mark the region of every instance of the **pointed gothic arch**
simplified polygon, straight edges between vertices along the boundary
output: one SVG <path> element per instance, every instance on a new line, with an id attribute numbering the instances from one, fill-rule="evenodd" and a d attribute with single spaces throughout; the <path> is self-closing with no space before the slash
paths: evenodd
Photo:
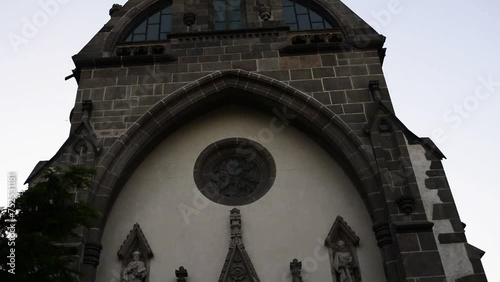
<path id="1" fill-rule="evenodd" d="M 340 163 L 356 185 L 374 223 L 387 221 L 383 193 L 379 184 L 373 158 L 366 151 L 367 147 L 346 124 L 323 105 L 310 96 L 279 81 L 260 75 L 240 70 L 216 71 L 183 87 L 155 105 L 130 127 L 128 131 L 117 140 L 104 157 L 98 167 L 94 193 L 89 202 L 102 212 L 102 216 L 95 228 L 103 229 L 114 202 L 128 178 L 135 169 L 154 147 L 176 128 L 193 116 L 199 115 L 200 111 L 225 101 L 242 101 L 248 104 L 250 97 L 255 105 L 265 110 L 278 109 L 286 114 L 296 114 L 297 125 L 308 129 L 311 134 Z"/>

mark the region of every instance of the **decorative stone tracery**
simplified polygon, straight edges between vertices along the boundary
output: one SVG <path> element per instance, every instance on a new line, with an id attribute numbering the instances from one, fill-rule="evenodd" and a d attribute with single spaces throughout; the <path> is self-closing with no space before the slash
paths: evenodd
<path id="1" fill-rule="evenodd" d="M 194 170 L 194 176 L 196 184 L 201 192 L 208 198 L 214 202 L 226 205 L 244 205 L 255 201 L 262 197 L 271 187 L 274 182 L 276 171 L 274 161 L 270 153 L 261 145 L 253 141 L 242 138 L 229 138 L 217 142 L 210 145 L 201 153 L 196 162 Z"/>

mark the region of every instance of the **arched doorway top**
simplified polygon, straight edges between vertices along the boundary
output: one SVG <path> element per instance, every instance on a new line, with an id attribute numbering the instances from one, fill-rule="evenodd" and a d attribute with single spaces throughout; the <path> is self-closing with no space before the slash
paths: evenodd
<path id="1" fill-rule="evenodd" d="M 341 164 L 354 181 L 374 222 L 382 221 L 385 216 L 384 202 L 377 177 L 375 161 L 356 134 L 338 117 L 326 107 L 310 96 L 280 81 L 261 75 L 241 70 L 216 71 L 179 89 L 156 104 L 132 125 L 114 144 L 105 155 L 97 168 L 96 185 L 90 202 L 99 209 L 103 215 L 97 226 L 102 230 L 116 198 L 129 176 L 154 147 L 173 131 L 193 116 L 199 115 L 201 110 L 215 103 L 236 100 L 247 102 L 255 101 L 265 108 L 278 110 L 283 115 L 293 117 L 293 121 L 304 126 Z"/>

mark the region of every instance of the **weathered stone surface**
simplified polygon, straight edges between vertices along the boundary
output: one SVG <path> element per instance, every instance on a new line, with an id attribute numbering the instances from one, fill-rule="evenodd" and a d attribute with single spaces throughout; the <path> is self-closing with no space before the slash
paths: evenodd
<path id="1" fill-rule="evenodd" d="M 440 259 L 439 252 L 435 251 L 436 252 L 425 252 L 423 253 L 419 252 L 405 253 L 401 254 L 404 267 L 405 267 L 406 272 L 409 277 L 430 276 L 437 276 L 444 275 L 444 271 Z"/>
<path id="2" fill-rule="evenodd" d="M 321 55 L 321 59 L 322 65 L 323 67 L 328 66 L 336 66 L 338 65 L 337 60 L 337 56 L 336 58 L 335 54 L 331 54 L 333 55 Z"/>
<path id="3" fill-rule="evenodd" d="M 325 90 L 340 90 L 351 89 L 352 87 L 351 81 L 349 77 L 344 77 L 340 78 L 324 78 L 323 81 L 324 86 Z"/>
<path id="4" fill-rule="evenodd" d="M 273 70 L 278 70 L 279 68 L 279 60 L 276 58 L 271 58 L 269 59 L 264 59 L 258 60 L 258 64 L 257 62 L 259 72 L 260 71 Z"/>
<path id="5" fill-rule="evenodd" d="M 318 92 L 323 91 L 323 86 L 321 82 L 321 80 L 299 80 L 295 81 L 290 81 L 290 86 L 294 87 L 300 90 L 307 92 Z"/>
<path id="6" fill-rule="evenodd" d="M 399 234 L 397 235 L 398 239 L 398 244 L 402 252 L 413 252 L 420 251 L 420 248 L 418 239 L 417 234 Z"/>
<path id="7" fill-rule="evenodd" d="M 367 75 L 368 73 L 367 69 L 365 65 L 361 65 L 359 66 L 341 66 L 335 67 L 335 72 L 337 76 L 346 76 L 363 75 Z"/>
<path id="8" fill-rule="evenodd" d="M 232 68 L 236 69 L 240 69 L 248 71 L 256 71 L 257 69 L 257 61 L 255 60 L 242 60 L 240 61 L 233 61 L 232 64 Z"/>
<path id="9" fill-rule="evenodd" d="M 105 90 L 104 96 L 104 100 L 114 100 L 125 99 L 127 95 L 127 87 L 122 86 L 119 86 L 115 87 L 106 87 Z"/>
<path id="10" fill-rule="evenodd" d="M 333 77 L 335 77 L 335 72 L 333 68 L 313 68 L 312 71 L 315 79 L 316 78 Z"/>

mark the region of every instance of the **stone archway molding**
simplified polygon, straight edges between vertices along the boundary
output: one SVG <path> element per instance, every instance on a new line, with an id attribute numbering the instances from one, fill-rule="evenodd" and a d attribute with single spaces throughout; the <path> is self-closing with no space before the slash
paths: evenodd
<path id="1" fill-rule="evenodd" d="M 212 102 L 216 99 L 231 99 L 233 95 L 223 94 L 224 90 L 233 89 L 240 95 L 265 101 L 271 106 L 278 108 L 285 107 L 290 111 L 298 115 L 300 120 L 310 129 L 312 129 L 327 146 L 331 154 L 338 157 L 345 169 L 355 182 L 371 216 L 374 222 L 388 220 L 383 212 L 385 204 L 377 177 L 375 162 L 372 156 L 365 150 L 368 146 L 364 145 L 358 137 L 342 120 L 323 105 L 310 96 L 277 80 L 261 75 L 240 70 L 216 71 L 179 89 L 156 104 L 134 123 L 113 145 L 107 152 L 97 167 L 97 172 L 94 192 L 90 199 L 90 203 L 101 211 L 102 215 L 101 222 L 94 227 L 103 228 L 114 201 L 128 177 L 152 146 L 164 139 L 166 135 L 180 123 L 185 116 L 199 110 L 206 103 Z"/>
<path id="2" fill-rule="evenodd" d="M 385 200 L 376 169 L 375 161 L 369 150 L 369 145 L 364 145 L 357 135 L 338 117 L 325 106 L 310 96 L 280 81 L 261 75 L 241 70 L 227 70 L 214 72 L 177 90 L 153 106 L 130 127 L 113 145 L 106 153 L 97 167 L 94 189 L 89 198 L 89 204 L 100 211 L 101 216 L 89 230 L 87 242 L 100 244 L 101 237 L 109 214 L 123 186 L 135 169 L 155 146 L 193 115 L 199 115 L 200 109 L 212 106 L 215 101 L 224 101 L 242 98 L 262 103 L 265 108 L 285 109 L 296 116 L 300 123 L 311 131 L 328 152 L 337 159 L 356 185 L 370 215 L 375 228 L 374 231 L 380 247 L 384 247 L 384 253 L 392 253 L 388 248 L 392 248 L 389 221 Z M 393 263 L 392 259 L 384 255 L 386 264 Z"/>

